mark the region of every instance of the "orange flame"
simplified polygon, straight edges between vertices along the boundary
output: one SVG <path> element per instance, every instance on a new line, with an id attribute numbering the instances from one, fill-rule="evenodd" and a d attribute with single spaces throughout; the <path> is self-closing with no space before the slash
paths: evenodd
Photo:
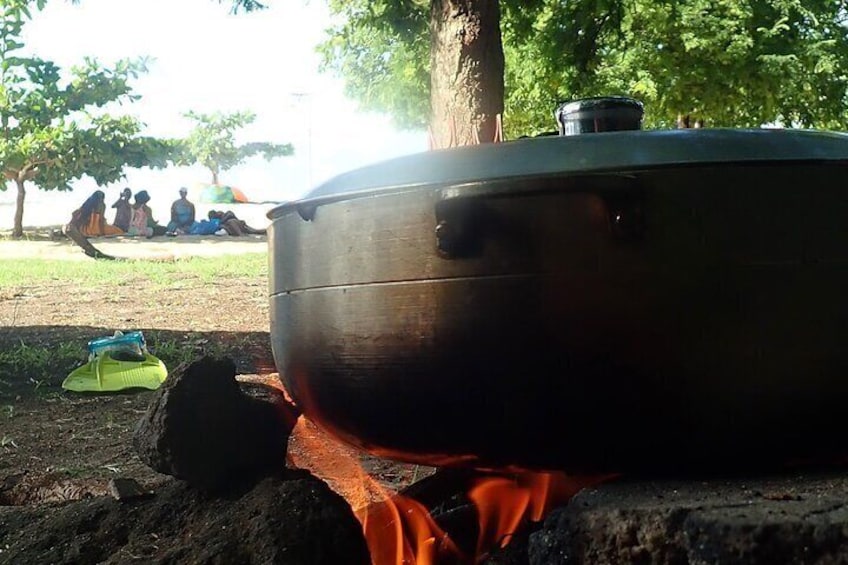
<path id="1" fill-rule="evenodd" d="M 357 452 L 333 439 L 302 416 L 291 434 L 289 455 L 292 463 L 299 467 L 307 469 L 326 482 L 355 509 L 359 508 L 356 515 L 362 526 L 374 565 L 393 564 L 425 565 L 443 562 L 440 556 L 459 553 L 455 546 L 430 516 L 425 507 L 414 500 L 393 494 L 365 472 L 359 462 Z"/>
<path id="2" fill-rule="evenodd" d="M 412 499 L 401 496 L 396 496 L 377 505 L 363 509 L 357 515 L 361 522 L 374 565 L 432 565 L 456 560 L 460 553 L 458 549 L 443 530 L 436 524 L 425 507 Z"/>
<path id="3" fill-rule="evenodd" d="M 517 472 L 492 476 L 483 476 L 473 481 L 467 496 L 477 509 L 479 532 L 474 555 L 466 555 L 431 516 L 425 506 L 413 499 L 393 493 L 364 471 L 360 462 L 361 453 L 335 440 L 301 416 L 292 433 L 289 453 L 292 464 L 308 470 L 326 482 L 350 503 L 361 524 L 374 565 L 434 565 L 448 563 L 478 563 L 492 550 L 505 547 L 522 527 L 531 522 L 540 522 L 550 510 L 565 503 L 582 488 L 608 480 L 613 476 L 570 477 L 560 473 Z"/>
<path id="4" fill-rule="evenodd" d="M 471 490 L 469 496 L 479 510 L 480 533 L 477 544 L 477 553 L 482 554 L 496 542 L 501 548 L 507 545 L 511 536 L 518 528 L 527 511 L 532 499 L 531 493 L 526 489 L 520 487 L 512 481 L 502 478 L 487 478 Z"/>
<path id="5" fill-rule="evenodd" d="M 376 507 L 367 508 L 357 513 L 364 530 L 374 565 L 431 565 L 443 563 L 478 563 L 494 549 L 506 547 L 521 527 L 531 522 L 540 522 L 550 510 L 565 503 L 582 488 L 608 479 L 613 476 L 580 478 L 569 477 L 561 473 L 544 473 L 520 472 L 509 478 L 502 476 L 489 476 L 477 479 L 467 495 L 477 509 L 479 518 L 479 533 L 474 556 L 465 555 L 431 517 L 425 507 L 414 500 L 398 495 L 388 499 Z"/>
<path id="6" fill-rule="evenodd" d="M 604 481 L 612 477 L 571 477 L 561 473 L 546 473 L 520 472 L 514 474 L 512 478 L 502 477 L 486 477 L 479 479 L 471 489 L 468 496 L 478 510 L 480 531 L 477 544 L 477 557 L 483 556 L 495 547 L 506 547 L 522 525 L 528 522 L 541 522 L 550 510 L 565 503 L 582 488 Z"/>
<path id="7" fill-rule="evenodd" d="M 361 465 L 356 451 L 332 438 L 307 419 L 301 415 L 291 433 L 289 442 L 288 457 L 293 466 L 308 470 L 327 483 L 332 489 L 343 497 L 353 509 L 388 499 L 389 495 L 385 488 L 365 472 Z"/>
<path id="8" fill-rule="evenodd" d="M 616 476 L 571 477 L 561 473 L 542 473 L 523 471 L 483 475 L 473 481 L 466 496 L 477 509 L 479 531 L 474 555 L 466 555 L 431 516 L 425 506 L 413 499 L 393 493 L 365 471 L 361 464 L 362 453 L 335 439 L 301 415 L 290 436 L 288 458 L 293 465 L 310 471 L 347 500 L 361 524 L 374 565 L 435 565 L 448 563 L 465 564 L 480 563 L 493 549 L 506 547 L 521 528 L 531 522 L 540 522 L 553 508 L 563 505 L 582 488 L 610 480 Z M 279 388 L 287 394 L 275 374 L 256 376 L 251 379 Z"/>

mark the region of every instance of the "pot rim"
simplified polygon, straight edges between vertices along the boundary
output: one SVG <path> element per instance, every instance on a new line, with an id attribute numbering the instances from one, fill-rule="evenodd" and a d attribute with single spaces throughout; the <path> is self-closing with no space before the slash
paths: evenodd
<path id="1" fill-rule="evenodd" d="M 810 162 L 848 162 L 848 134 L 814 130 L 769 129 L 690 129 L 675 130 L 621 131 L 572 136 L 554 136 L 522 139 L 498 144 L 485 144 L 425 152 L 400 157 L 343 173 L 318 186 L 301 199 L 281 204 L 268 212 L 267 217 L 272 220 L 295 211 L 307 220 L 318 206 L 339 201 L 420 190 L 426 187 L 436 188 L 468 186 L 473 187 L 489 181 L 645 170 L 683 166 L 791 163 Z"/>

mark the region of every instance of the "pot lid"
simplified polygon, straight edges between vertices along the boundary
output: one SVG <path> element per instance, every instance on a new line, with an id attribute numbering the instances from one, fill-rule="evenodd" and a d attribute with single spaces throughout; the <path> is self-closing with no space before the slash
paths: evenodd
<path id="1" fill-rule="evenodd" d="M 439 187 L 484 181 L 622 171 L 634 171 L 663 167 L 752 163 L 830 161 L 848 161 L 848 135 L 834 132 L 780 129 L 687 129 L 682 130 L 622 131 L 572 136 L 553 136 L 521 139 L 504 143 L 475 145 L 408 155 L 361 168 L 337 176 L 318 186 L 299 201 L 284 204 L 270 211 L 269 218 L 274 218 L 291 207 L 303 204 L 318 205 L 326 202 L 376 195 L 384 192 L 408 190 L 419 187 Z"/>

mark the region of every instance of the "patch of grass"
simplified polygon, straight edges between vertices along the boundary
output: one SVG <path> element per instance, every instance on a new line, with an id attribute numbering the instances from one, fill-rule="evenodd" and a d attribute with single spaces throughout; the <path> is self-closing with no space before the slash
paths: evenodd
<path id="1" fill-rule="evenodd" d="M 88 353 L 85 345 L 76 343 L 62 343 L 56 346 L 32 345 L 22 341 L 16 347 L 0 352 L 0 375 L 4 375 L 10 387 L 16 380 L 18 388 L 22 386 L 30 388 L 32 392 L 41 394 L 56 391 L 68 374 L 87 359 Z M 151 331 L 144 334 L 149 351 L 164 362 L 169 371 L 175 370 L 178 366 L 196 361 L 205 356 L 237 358 L 243 343 L 231 342 L 224 344 L 206 338 L 201 334 L 188 334 L 182 339 L 176 339 L 171 336 L 165 337 L 157 331 Z M 5 415 L 9 418 L 14 417 L 14 405 L 4 405 Z"/>
<path id="2" fill-rule="evenodd" d="M 206 339 L 198 335 L 189 334 L 185 339 L 180 341 L 173 339 L 163 339 L 159 333 L 155 331 L 145 335 L 149 351 L 163 361 L 170 371 L 182 364 L 187 364 L 195 361 L 205 356 L 222 357 L 228 355 L 228 349 L 220 344 Z"/>
<path id="3" fill-rule="evenodd" d="M 62 292 L 102 292 L 103 297 L 112 296 L 115 288 L 128 282 L 137 283 L 144 279 L 158 286 L 172 288 L 193 288 L 203 281 L 227 284 L 228 279 L 267 277 L 268 267 L 267 255 L 262 253 L 192 258 L 170 262 L 136 261 L 119 262 L 50 260 L 36 259 L 12 260 L 0 259 L 0 292 L 9 287 L 14 292 L 22 292 L 29 287 L 63 286 Z M 64 378 L 87 358 L 85 343 L 36 344 L 22 341 L 17 345 L 0 351 L 0 392 L 27 389 L 40 393 L 58 388 Z M 204 355 L 238 357 L 233 354 L 241 344 L 216 342 L 206 339 L 200 334 L 174 339 L 173 333 L 160 335 L 157 331 L 144 331 L 150 352 L 162 359 L 170 371 L 181 364 L 195 361 Z M 158 304 L 150 303 L 149 308 L 157 308 Z"/>
<path id="4" fill-rule="evenodd" d="M 0 374 L 20 379 L 25 379 L 32 384 L 33 388 L 37 391 L 46 386 L 57 386 L 85 357 L 85 348 L 79 345 L 70 343 L 63 343 L 53 347 L 47 347 L 39 345 L 30 345 L 21 341 L 16 347 L 0 352 Z"/>
<path id="5" fill-rule="evenodd" d="M 84 477 L 89 473 L 90 469 L 86 467 L 58 467 L 53 470 L 55 473 L 63 475 L 68 478 L 72 479 Z"/>
<path id="6" fill-rule="evenodd" d="M 193 278 L 208 282 L 248 276 L 264 276 L 268 270 L 267 253 L 249 253 L 240 255 L 226 255 L 214 257 L 195 257 L 166 262 L 140 260 L 132 261 L 81 261 L 30 259 L 0 260 L 0 288 L 25 288 L 29 285 L 50 281 L 56 283 L 72 283 L 81 285 L 114 284 L 119 285 L 144 278 L 160 286 L 172 286 Z"/>

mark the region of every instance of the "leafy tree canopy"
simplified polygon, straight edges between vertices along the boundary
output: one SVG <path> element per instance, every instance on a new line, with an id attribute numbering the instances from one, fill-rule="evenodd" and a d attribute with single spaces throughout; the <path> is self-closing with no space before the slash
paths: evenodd
<path id="1" fill-rule="evenodd" d="M 267 160 L 293 154 L 293 147 L 289 144 L 277 144 L 265 142 L 257 142 L 241 144 L 236 143 L 235 136 L 236 131 L 245 127 L 255 120 L 255 113 L 245 111 L 241 112 L 208 114 L 189 112 L 184 115 L 195 121 L 195 127 L 187 138 L 178 142 L 175 164 L 182 165 L 200 164 L 211 171 L 213 184 L 218 184 L 220 173 L 242 163 L 248 158 L 255 155 L 262 155 Z"/>
<path id="2" fill-rule="evenodd" d="M 506 62 L 505 126 L 511 136 L 553 130 L 552 112 L 558 103 L 578 97 L 611 94 L 630 95 L 645 101 L 647 126 L 670 126 L 681 113 L 706 120 L 708 125 L 751 126 L 777 121 L 790 125 L 844 128 L 848 82 L 848 33 L 844 3 L 823 0 L 561 0 L 501 0 L 501 24 Z M 429 113 L 429 0 L 330 0 L 330 9 L 338 17 L 321 48 L 325 68 L 333 69 L 345 78 L 348 92 L 367 109 L 389 111 L 401 126 L 424 127 Z"/>
<path id="3" fill-rule="evenodd" d="M 104 106 L 134 101 L 130 81 L 146 70 L 144 60 L 123 60 L 109 69 L 91 58 L 71 69 L 69 78 L 63 80 L 59 67 L 50 61 L 22 55 L 21 30 L 30 17 L 29 6 L 43 7 L 44 1 L 0 0 L 0 169 L 5 180 L 15 182 L 18 192 L 13 235 L 21 235 L 26 182 L 45 190 L 70 190 L 70 183 L 84 175 L 91 176 L 99 185 L 122 179 L 124 166 L 165 166 L 171 149 L 166 142 L 139 135 L 141 124 L 132 117 L 111 115 L 103 110 Z M 6 182 L 0 184 L 0 189 L 6 190 Z"/>
<path id="4" fill-rule="evenodd" d="M 231 4 L 231 13 L 237 13 L 240 11 L 250 12 L 264 9 L 268 6 L 256 0 L 218 0 L 219 4 Z M 36 0 L 39 10 L 43 7 L 46 0 Z M 72 0 L 72 4 L 79 4 L 81 0 Z M 13 1 L 26 3 L 28 0 L 13 0 Z"/>
<path id="5" fill-rule="evenodd" d="M 267 5 L 255 0 L 218 0 L 219 4 L 227 3 L 231 3 L 231 12 L 236 13 L 240 10 L 247 12 L 255 11 L 265 9 Z"/>
<path id="6" fill-rule="evenodd" d="M 358 100 L 365 109 L 390 112 L 399 125 L 409 127 L 425 127 L 429 112 L 430 79 L 429 74 L 429 1 L 423 0 L 328 0 L 331 13 L 341 16 L 336 24 L 328 30 L 328 39 L 318 48 L 324 60 L 324 69 L 332 69 L 345 78 L 347 94 Z"/>

